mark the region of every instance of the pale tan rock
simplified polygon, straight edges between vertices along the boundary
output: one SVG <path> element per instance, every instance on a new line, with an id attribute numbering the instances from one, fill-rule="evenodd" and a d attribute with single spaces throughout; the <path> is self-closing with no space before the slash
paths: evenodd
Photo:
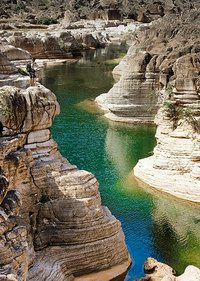
<path id="1" fill-rule="evenodd" d="M 8 75 L 12 74 L 16 74 L 17 73 L 17 69 L 9 60 L 6 56 L 6 55 L 1 52 L 0 53 L 0 74 Z"/>
<path id="2" fill-rule="evenodd" d="M 200 125 L 198 115 L 199 117 L 200 104 L 199 106 L 200 97 L 197 90 L 194 85 L 199 78 L 199 74 L 200 65 L 196 59 L 196 55 L 187 55 L 177 59 L 174 68 L 174 82 L 173 95 L 170 100 L 167 100 L 159 111 L 155 119 L 158 126 L 156 134 L 157 141 L 157 145 L 154 150 L 154 155 L 148 158 L 139 161 L 134 170 L 135 175 L 143 181 L 154 187 L 183 199 L 200 202 L 200 154 L 199 131 Z"/>
<path id="3" fill-rule="evenodd" d="M 137 280 L 138 281 L 148 280 L 153 281 L 199 281 L 200 279 L 200 269 L 194 266 L 190 265 L 186 267 L 185 272 L 181 275 L 177 277 L 175 275 L 176 272 L 171 267 L 166 264 L 157 261 L 157 260 L 150 257 L 145 261 L 144 266 L 145 277 Z"/>
<path id="4" fill-rule="evenodd" d="M 194 266 L 190 265 L 191 266 L 188 266 L 185 270 L 183 274 L 176 278 L 177 281 L 199 281 L 200 279 L 200 269 Z"/>
<path id="5" fill-rule="evenodd" d="M 155 67 L 157 57 L 152 57 L 149 53 L 141 51 L 137 52 L 132 48 L 130 49 L 133 51 L 129 51 L 127 55 L 123 60 L 124 62 L 123 66 L 119 66 L 119 70 L 116 69 L 113 76 L 120 75 L 120 79 L 106 95 L 101 96 L 97 97 L 96 101 L 101 106 L 103 110 L 110 111 L 105 116 L 110 119 L 114 121 L 136 123 L 152 123 L 159 106 L 158 92 L 159 88 L 159 78 L 158 71 Z M 123 75 L 121 74 L 123 69 Z"/>
<path id="6" fill-rule="evenodd" d="M 9 61 L 18 60 L 30 60 L 31 58 L 31 56 L 29 52 L 22 49 L 21 48 L 17 48 L 11 45 L 8 45 L 0 44 L 0 51 L 7 57 Z"/>
<path id="7" fill-rule="evenodd" d="M 130 259 L 125 244 L 120 222 L 113 217 L 107 208 L 102 206 L 96 178 L 91 173 L 79 170 L 62 157 L 55 142 L 51 137 L 49 128 L 55 115 L 59 113 L 59 107 L 55 95 L 43 86 L 39 85 L 23 90 L 12 87 L 2 87 L 2 91 L 4 114 L 0 116 L 2 127 L 0 142 L 0 162 L 4 175 L 0 179 L 4 187 L 1 191 L 0 212 L 0 268 L 6 266 L 5 275 L 7 279 L 10 272 L 19 280 L 50 280 L 74 280 L 74 276 L 79 276 L 96 272 L 101 276 L 105 273 L 111 279 L 119 276 L 114 268 L 119 267 L 119 275 L 124 275 L 130 263 Z"/>
<path id="8" fill-rule="evenodd" d="M 39 84 L 35 87 L 30 87 L 20 93 L 19 89 L 14 87 L 6 86 L 2 87 L 1 90 L 3 102 L 5 103 L 5 114 L 2 116 L 0 116 L 0 120 L 3 126 L 4 127 L 10 130 L 14 133 L 18 133 L 29 132 L 32 130 L 40 130 L 48 128 L 52 125 L 52 117 L 59 113 L 59 106 L 57 102 L 54 94 L 43 86 Z"/>
<path id="9" fill-rule="evenodd" d="M 36 143 L 39 142 L 37 143 L 48 141 L 50 137 L 50 131 L 47 129 L 43 129 L 45 130 L 34 131 L 29 133 L 27 138 L 27 142 L 28 144 L 32 143 Z"/>
<path id="10" fill-rule="evenodd" d="M 152 258 L 149 258 L 145 261 L 144 266 L 144 272 L 146 273 L 146 277 L 149 278 L 150 278 L 151 281 L 160 281 L 167 276 L 173 276 L 173 275 L 175 272 L 171 267 Z"/>

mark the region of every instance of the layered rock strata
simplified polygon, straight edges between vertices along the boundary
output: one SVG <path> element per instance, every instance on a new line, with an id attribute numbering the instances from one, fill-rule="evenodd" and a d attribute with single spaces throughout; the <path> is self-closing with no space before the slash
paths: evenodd
<path id="1" fill-rule="evenodd" d="M 123 62 L 126 66 L 124 67 L 124 71 L 120 79 L 107 94 L 103 94 L 96 98 L 97 103 L 106 111 L 108 111 L 105 116 L 110 119 L 114 121 L 124 122 L 143 123 L 153 123 L 154 117 L 158 109 L 160 103 L 160 99 L 158 98 L 159 88 L 159 71 L 157 66 L 156 68 L 157 60 L 157 56 L 151 56 L 150 53 L 142 51 L 137 52 L 132 50 L 133 48 L 128 52 Z"/>
<path id="2" fill-rule="evenodd" d="M 7 34 L 4 34 L 5 40 L 10 44 L 18 48 L 22 48 L 27 51 L 31 53 L 32 57 L 42 59 L 54 59 L 79 57 L 81 56 L 81 52 L 85 49 L 103 47 L 108 40 L 107 35 L 103 36 L 98 32 L 93 32 L 90 30 L 81 30 L 74 32 L 67 30 L 62 29 L 58 31 L 53 30 L 51 31 L 39 31 L 19 32 L 7 32 Z"/>
<path id="3" fill-rule="evenodd" d="M 105 116 L 112 120 L 124 122 L 152 122 L 163 98 L 163 91 L 167 86 L 169 80 L 173 80 L 173 67 L 177 59 L 185 55 L 190 54 L 199 53 L 199 8 L 197 5 L 197 9 L 191 7 L 180 15 L 168 14 L 146 27 L 142 27 L 135 32 L 134 44 L 130 48 L 127 54 L 121 62 L 113 71 L 114 78 L 118 81 L 109 92 L 98 97 L 96 100 L 101 107 L 107 112 Z"/>
<path id="4" fill-rule="evenodd" d="M 174 75 L 171 84 L 171 88 L 165 89 L 166 100 L 156 116 L 156 123 L 158 126 L 156 134 L 157 142 L 157 146 L 155 147 L 153 156 L 139 161 L 134 170 L 134 174 L 143 181 L 156 188 L 181 198 L 197 202 L 200 202 L 200 92 L 199 84 L 200 78 L 199 73 L 200 67 L 199 56 L 195 54 L 193 55 L 186 55 L 176 60 L 173 69 Z"/>
<path id="5" fill-rule="evenodd" d="M 11 85 L 24 88 L 28 85 L 29 78 L 21 75 L 18 71 L 18 69 L 15 65 L 9 58 L 16 58 L 16 55 L 19 54 L 23 53 L 23 50 L 18 49 L 12 46 L 8 46 L 4 44 L 0 44 L 0 87 L 4 86 L 5 85 Z M 30 53 L 29 56 L 30 58 Z"/>
<path id="6" fill-rule="evenodd" d="M 98 272 L 98 278 L 92 280 L 111 280 L 117 276 L 124 275 L 130 263 L 120 223 L 111 214 L 107 208 L 102 207 L 96 178 L 91 173 L 79 170 L 62 157 L 58 150 L 57 145 L 51 137 L 50 129 L 53 117 L 59 113 L 59 107 L 55 95 L 49 90 L 39 84 L 37 86 L 22 90 L 18 88 L 6 86 L 1 88 L 0 97 L 1 114 L 0 119 L 0 131 L 1 135 L 0 142 L 1 156 L 0 160 L 1 170 L 1 232 L 2 236 L 0 265 L 2 274 L 9 277 L 11 273 L 18 280 L 73 280 L 77 276 Z"/>

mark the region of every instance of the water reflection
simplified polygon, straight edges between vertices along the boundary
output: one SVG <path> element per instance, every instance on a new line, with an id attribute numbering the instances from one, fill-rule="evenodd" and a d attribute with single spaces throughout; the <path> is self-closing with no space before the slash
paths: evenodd
<path id="1" fill-rule="evenodd" d="M 109 126 L 107 130 L 105 141 L 105 149 L 107 156 L 119 173 L 120 178 L 115 187 L 115 195 L 124 199 L 128 198 L 125 204 L 127 204 L 129 213 L 129 219 L 124 213 L 122 215 L 114 209 L 115 214 L 121 219 L 128 242 L 132 256 L 135 260 L 135 264 L 132 268 L 133 273 L 138 270 L 137 266 L 138 260 L 137 253 L 140 246 L 140 255 L 143 256 L 142 252 L 145 247 L 148 247 L 148 254 L 172 266 L 178 273 L 182 273 L 187 265 L 192 264 L 200 267 L 200 206 L 196 204 L 188 203 L 145 186 L 136 179 L 131 171 L 138 160 L 148 155 L 150 148 L 154 146 L 154 129 L 143 126 L 137 126 L 127 125 L 109 122 Z M 139 212 L 140 222 L 137 220 L 138 206 L 142 210 Z M 130 236 L 137 241 L 129 241 Z M 121 212 L 123 209 L 123 203 L 120 203 Z M 146 233 L 146 238 L 141 233 L 141 232 Z M 140 233 L 136 234 L 136 227 Z M 148 228 L 144 227 L 144 223 Z M 148 231 L 150 231 L 150 237 Z"/>
<path id="2" fill-rule="evenodd" d="M 154 238 L 154 243 L 156 248 L 160 251 L 162 250 L 162 258 L 170 265 L 175 268 L 178 273 L 182 273 L 184 269 L 187 265 L 192 264 L 200 267 L 200 206 L 191 204 L 185 202 L 179 201 L 171 197 L 169 199 L 168 197 L 159 195 L 156 201 L 156 208 L 154 209 L 153 216 L 154 217 L 153 222 L 152 234 Z"/>
<path id="3" fill-rule="evenodd" d="M 137 125 L 123 124 L 118 123 L 109 121 L 109 126 L 107 130 L 105 142 L 105 149 L 108 157 L 116 168 L 120 176 L 124 176 L 128 174 L 132 169 L 139 159 L 143 158 L 150 154 L 153 149 L 155 145 L 155 137 L 154 139 L 155 132 L 155 128 L 141 125 Z"/>
<path id="4" fill-rule="evenodd" d="M 188 264 L 194 263 L 200 267 L 199 252 L 200 247 L 199 208 L 185 204 L 184 202 L 175 200 L 171 197 L 167 197 L 162 193 L 158 193 L 153 189 L 143 188 L 130 173 L 133 167 L 139 159 L 147 157 L 155 145 L 154 128 L 143 126 L 132 126 L 106 121 L 93 107 L 92 100 L 97 96 L 111 88 L 113 81 L 110 67 L 102 62 L 113 57 L 113 51 L 109 51 L 109 55 L 99 50 L 85 55 L 83 61 L 70 65 L 63 65 L 45 69 L 43 83 L 55 93 L 61 106 L 61 113 L 54 121 L 52 132 L 61 152 L 68 160 L 82 169 L 88 170 L 95 174 L 100 184 L 100 190 L 103 204 L 108 206 L 112 213 L 121 221 L 129 251 L 134 261 L 126 279 L 128 281 L 141 277 L 143 273 L 143 263 L 148 256 L 152 256 L 161 261 L 168 263 L 180 271 Z"/>

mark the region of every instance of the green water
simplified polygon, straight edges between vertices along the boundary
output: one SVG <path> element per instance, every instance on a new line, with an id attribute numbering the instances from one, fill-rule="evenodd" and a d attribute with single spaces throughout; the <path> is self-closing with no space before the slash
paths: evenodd
<path id="1" fill-rule="evenodd" d="M 62 154 L 72 163 L 83 169 L 90 171 L 95 174 L 100 184 L 100 191 L 103 204 L 108 206 L 111 211 L 121 222 L 126 238 L 126 242 L 133 261 L 126 280 L 130 280 L 143 276 L 143 264 L 145 259 L 150 256 L 167 263 L 176 269 L 180 274 L 189 263 L 200 267 L 200 208 L 195 205 L 188 204 L 154 191 L 141 188 L 134 178 L 130 178 L 130 172 L 139 159 L 149 156 L 152 152 L 155 142 L 154 135 L 156 129 L 145 126 L 131 126 L 115 124 L 108 121 L 90 103 L 95 97 L 111 88 L 113 81 L 111 73 L 112 66 L 105 65 L 105 61 L 118 57 L 123 50 L 118 47 L 95 51 L 90 52 L 80 61 L 72 65 L 62 65 L 45 69 L 43 76 L 43 83 L 55 93 L 61 106 L 61 113 L 54 121 L 52 132 Z"/>

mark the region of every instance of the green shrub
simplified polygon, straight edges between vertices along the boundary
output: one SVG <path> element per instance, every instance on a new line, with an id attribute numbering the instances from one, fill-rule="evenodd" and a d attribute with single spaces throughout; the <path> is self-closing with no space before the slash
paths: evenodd
<path id="1" fill-rule="evenodd" d="M 196 120 L 193 116 L 193 109 L 189 107 L 185 107 L 178 105 L 175 102 L 168 100 L 164 102 L 164 109 L 171 120 L 174 121 L 174 128 L 176 128 L 179 120 L 182 120 L 187 122 L 187 123 L 192 125 L 195 130 L 199 130 L 198 125 Z"/>
<path id="2" fill-rule="evenodd" d="M 5 116 L 9 115 L 10 111 L 7 103 L 6 97 L 6 93 L 5 91 L 0 89 L 0 115 Z"/>
<path id="3" fill-rule="evenodd" d="M 39 19 L 38 18 L 37 23 L 40 24 L 46 25 L 57 24 L 58 23 L 57 19 L 53 18 L 43 17 Z"/>
<path id="4" fill-rule="evenodd" d="M 18 68 L 18 72 L 22 75 L 25 76 L 29 76 L 28 72 L 27 72 L 21 68 Z"/>

